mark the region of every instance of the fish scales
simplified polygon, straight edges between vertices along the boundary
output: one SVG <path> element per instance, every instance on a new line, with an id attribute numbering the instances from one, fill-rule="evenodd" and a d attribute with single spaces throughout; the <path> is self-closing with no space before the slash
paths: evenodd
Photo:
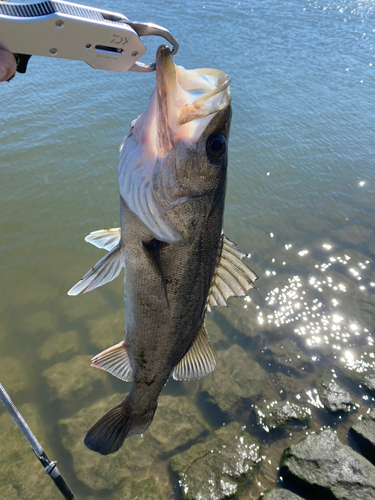
<path id="1" fill-rule="evenodd" d="M 246 295 L 258 276 L 240 260 L 246 255 L 222 234 L 228 155 L 227 147 L 231 117 L 229 78 L 223 71 L 209 69 L 187 70 L 175 65 L 168 47 L 160 46 L 156 58 L 156 86 L 146 111 L 133 122 L 121 146 L 118 173 L 120 196 L 120 227 L 92 232 L 85 240 L 109 252 L 67 293 L 71 295 L 92 290 L 115 278 L 124 267 L 125 302 L 126 314 L 124 340 L 93 357 L 92 366 L 108 371 L 120 379 L 134 383 L 128 396 L 101 418 L 87 433 L 85 444 L 92 450 L 105 455 L 115 452 L 121 447 L 125 438 L 145 431 L 151 423 L 157 407 L 158 396 L 171 374 L 176 380 L 196 380 L 208 375 L 214 370 L 216 361 L 204 324 L 204 316 L 213 306 L 226 305 L 228 297 Z"/>
<path id="2" fill-rule="evenodd" d="M 156 381 L 155 396 L 156 398 L 169 377 L 171 370 L 180 360 L 193 342 L 204 319 L 205 308 L 220 245 L 223 208 L 223 192 L 220 203 L 216 203 L 211 215 L 207 220 L 204 230 L 194 240 L 192 244 L 188 246 L 181 244 L 163 246 L 160 254 L 168 290 L 169 308 L 161 285 L 160 274 L 150 260 L 149 256 L 137 242 L 149 237 L 147 233 L 123 202 L 121 221 L 123 248 L 131 247 L 125 254 L 125 266 L 127 270 L 125 281 L 126 335 L 125 342 L 136 359 L 139 352 L 149 352 L 149 358 L 144 370 L 135 370 L 135 382 L 149 384 Z"/>

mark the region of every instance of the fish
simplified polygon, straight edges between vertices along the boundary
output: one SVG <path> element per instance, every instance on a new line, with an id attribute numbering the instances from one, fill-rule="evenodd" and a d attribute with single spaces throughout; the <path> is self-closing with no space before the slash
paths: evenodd
<path id="1" fill-rule="evenodd" d="M 160 46 L 156 55 L 156 85 L 145 112 L 132 122 L 129 131 L 121 145 L 118 167 L 120 202 L 120 227 L 95 231 L 86 236 L 86 241 L 109 252 L 67 293 L 73 295 L 90 291 L 114 279 L 124 268 L 125 308 L 125 336 L 123 340 L 92 358 L 92 365 L 133 384 L 126 398 L 105 414 L 87 433 L 84 442 L 89 449 L 104 455 L 118 451 L 127 437 L 145 432 L 152 422 L 157 407 L 159 395 L 171 375 L 176 380 L 198 380 L 214 372 L 216 360 L 205 325 L 205 316 L 215 306 L 227 306 L 228 296 L 246 296 L 258 277 L 242 260 L 246 255 L 222 232 L 228 165 L 228 141 L 232 113 L 229 75 L 218 69 L 186 69 L 176 64 L 168 46 Z"/>

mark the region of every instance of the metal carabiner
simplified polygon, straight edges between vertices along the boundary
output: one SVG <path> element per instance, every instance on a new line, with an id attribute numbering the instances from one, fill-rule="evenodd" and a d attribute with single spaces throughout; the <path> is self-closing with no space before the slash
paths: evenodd
<path id="1" fill-rule="evenodd" d="M 153 23 L 143 23 L 135 22 L 127 20 L 120 21 L 129 25 L 140 37 L 145 36 L 158 36 L 162 37 L 168 41 L 173 47 L 171 52 L 174 56 L 178 51 L 179 45 L 175 39 L 168 30 L 160 26 Z M 143 72 L 151 72 L 156 70 L 156 63 L 148 64 L 137 61 L 128 71 Z"/>

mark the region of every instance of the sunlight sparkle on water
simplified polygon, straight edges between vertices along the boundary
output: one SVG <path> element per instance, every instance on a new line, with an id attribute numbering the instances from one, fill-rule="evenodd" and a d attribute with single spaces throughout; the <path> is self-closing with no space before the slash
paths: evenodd
<path id="1" fill-rule="evenodd" d="M 360 347 L 365 340 L 366 330 L 361 324 L 359 317 L 356 321 L 346 308 L 348 298 L 344 296 L 355 287 L 366 293 L 364 285 L 358 286 L 357 280 L 363 278 L 359 274 L 358 268 L 366 270 L 370 261 L 353 262 L 353 266 L 348 269 L 346 264 L 351 260 L 351 256 L 345 253 L 344 255 L 329 256 L 329 263 L 323 263 L 315 266 L 314 274 L 307 278 L 297 275 L 290 277 L 284 287 L 276 287 L 269 292 L 265 298 L 267 310 L 259 310 L 257 316 L 258 323 L 273 325 L 276 329 L 292 327 L 293 334 L 301 337 L 307 347 L 317 349 L 326 355 L 340 353 L 340 360 L 347 368 L 352 369 L 367 370 L 374 362 L 371 353 L 356 351 L 356 347 Z M 305 250 L 293 253 L 297 256 L 306 255 L 310 251 Z M 268 270 L 265 275 L 272 280 L 273 271 Z M 328 251 L 333 245 L 323 244 L 323 248 Z M 332 264 L 334 272 L 331 274 L 327 267 Z M 340 282 L 340 274 L 345 279 L 347 283 Z M 372 346 L 372 337 L 368 336 L 370 340 L 366 343 Z M 314 355 L 312 361 L 317 360 L 320 356 Z M 285 245 L 285 249 L 289 250 L 292 245 Z M 369 286 L 375 286 L 375 282 L 371 282 Z M 272 264 L 275 264 L 275 258 L 272 258 Z"/>

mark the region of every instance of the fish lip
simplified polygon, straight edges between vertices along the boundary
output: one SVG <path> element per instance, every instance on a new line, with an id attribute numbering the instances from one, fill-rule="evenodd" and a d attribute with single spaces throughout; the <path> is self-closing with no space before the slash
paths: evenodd
<path id="1" fill-rule="evenodd" d="M 169 97 L 175 93 L 177 84 L 175 66 L 171 50 L 166 45 L 162 45 L 157 49 L 156 60 L 156 88 L 159 114 L 158 115 L 159 130 L 158 137 L 160 146 L 163 151 L 167 151 L 173 148 L 172 142 L 171 133 L 169 123 L 169 115 L 168 111 L 169 105 Z"/>

